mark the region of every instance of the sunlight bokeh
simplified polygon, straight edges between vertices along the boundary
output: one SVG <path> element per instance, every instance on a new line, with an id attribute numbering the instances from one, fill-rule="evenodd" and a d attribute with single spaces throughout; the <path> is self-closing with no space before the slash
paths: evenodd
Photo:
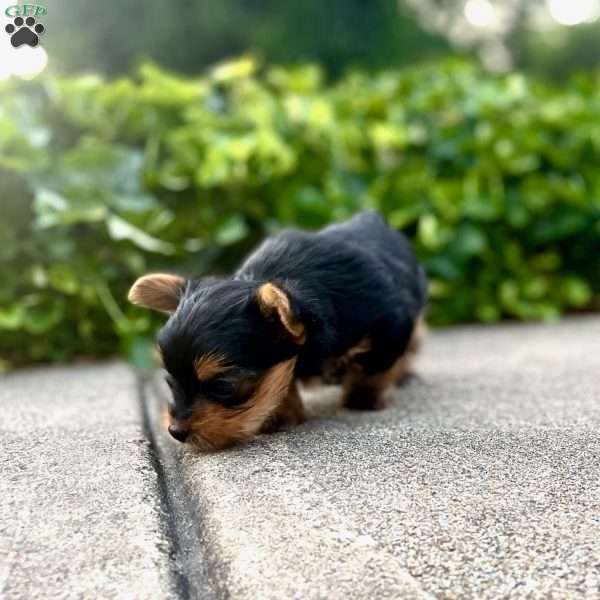
<path id="1" fill-rule="evenodd" d="M 553 19 L 561 25 L 572 26 L 587 22 L 592 22 L 598 19 L 600 15 L 600 0 L 547 0 L 548 8 Z"/>
<path id="2" fill-rule="evenodd" d="M 497 11 L 493 4 L 488 0 L 469 0 L 465 5 L 464 11 L 465 17 L 470 24 L 476 27 L 489 27 L 494 25 L 498 19 Z"/>
<path id="3" fill-rule="evenodd" d="M 12 75 L 28 80 L 32 79 L 41 73 L 47 65 L 48 61 L 48 55 L 44 48 L 40 46 L 34 48 L 24 45 L 18 48 L 13 48 L 10 43 L 6 44 L 3 42 L 0 46 L 0 80 L 8 79 Z"/>

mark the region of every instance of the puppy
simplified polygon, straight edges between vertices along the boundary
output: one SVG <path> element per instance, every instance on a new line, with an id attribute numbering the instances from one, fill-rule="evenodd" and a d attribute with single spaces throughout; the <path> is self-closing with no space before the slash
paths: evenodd
<path id="1" fill-rule="evenodd" d="M 129 293 L 131 303 L 170 314 L 157 339 L 172 396 L 168 407 L 170 435 L 181 442 L 188 441 L 205 448 L 219 449 L 285 425 L 301 424 L 305 416 L 296 381 L 319 376 L 342 383 L 344 405 L 352 409 L 371 410 L 383 407 L 386 389 L 407 374 L 409 352 L 414 349 L 417 325 L 426 302 L 426 277 L 404 236 L 389 227 L 378 213 L 366 212 L 315 233 L 289 229 L 264 241 L 231 278 L 186 279 L 177 275 L 151 274 L 136 280 Z"/>

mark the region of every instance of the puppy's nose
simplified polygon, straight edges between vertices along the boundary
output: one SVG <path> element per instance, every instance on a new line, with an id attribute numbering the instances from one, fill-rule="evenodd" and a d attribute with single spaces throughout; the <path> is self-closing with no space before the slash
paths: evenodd
<path id="1" fill-rule="evenodd" d="M 170 435 L 175 439 L 180 442 L 185 442 L 189 434 L 189 432 L 183 429 L 176 425 L 172 424 L 168 428 Z"/>

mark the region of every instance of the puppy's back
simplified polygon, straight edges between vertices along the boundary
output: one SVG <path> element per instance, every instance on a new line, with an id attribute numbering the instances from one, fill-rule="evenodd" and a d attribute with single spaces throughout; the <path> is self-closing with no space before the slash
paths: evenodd
<path id="1" fill-rule="evenodd" d="M 424 269 L 418 262 L 408 239 L 400 232 L 391 228 L 379 213 L 372 211 L 366 211 L 357 214 L 348 221 L 331 225 L 321 231 L 318 235 L 326 237 L 339 243 L 350 244 L 354 246 L 357 252 L 366 253 L 372 258 L 375 263 L 383 267 L 381 273 L 388 281 L 393 289 L 397 290 L 412 307 L 419 313 L 427 301 L 427 280 Z"/>

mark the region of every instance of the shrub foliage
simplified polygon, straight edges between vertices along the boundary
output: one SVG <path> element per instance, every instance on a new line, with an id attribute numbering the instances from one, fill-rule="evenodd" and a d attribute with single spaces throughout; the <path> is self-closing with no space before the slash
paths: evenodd
<path id="1" fill-rule="evenodd" d="M 374 74 L 352 73 L 333 85 L 324 84 L 318 67 L 264 68 L 245 58 L 216 67 L 199 79 L 182 78 L 146 64 L 133 77 L 105 81 L 93 76 L 65 79 L 48 78 L 35 84 L 0 83 L 0 183 L 2 214 L 0 221 L 0 356 L 9 364 L 112 354 L 117 346 L 139 360 L 156 324 L 156 318 L 125 303 L 127 288 L 138 275 L 153 270 L 170 270 L 195 275 L 230 270 L 261 237 L 291 224 L 313 229 L 363 208 L 375 208 L 411 236 L 431 278 L 430 321 L 439 324 L 474 320 L 490 322 L 504 318 L 551 319 L 568 310 L 598 307 L 600 262 L 600 78 L 591 76 L 572 81 L 565 89 L 553 89 L 520 75 L 492 76 L 465 62 L 443 62 L 420 68 Z"/>

